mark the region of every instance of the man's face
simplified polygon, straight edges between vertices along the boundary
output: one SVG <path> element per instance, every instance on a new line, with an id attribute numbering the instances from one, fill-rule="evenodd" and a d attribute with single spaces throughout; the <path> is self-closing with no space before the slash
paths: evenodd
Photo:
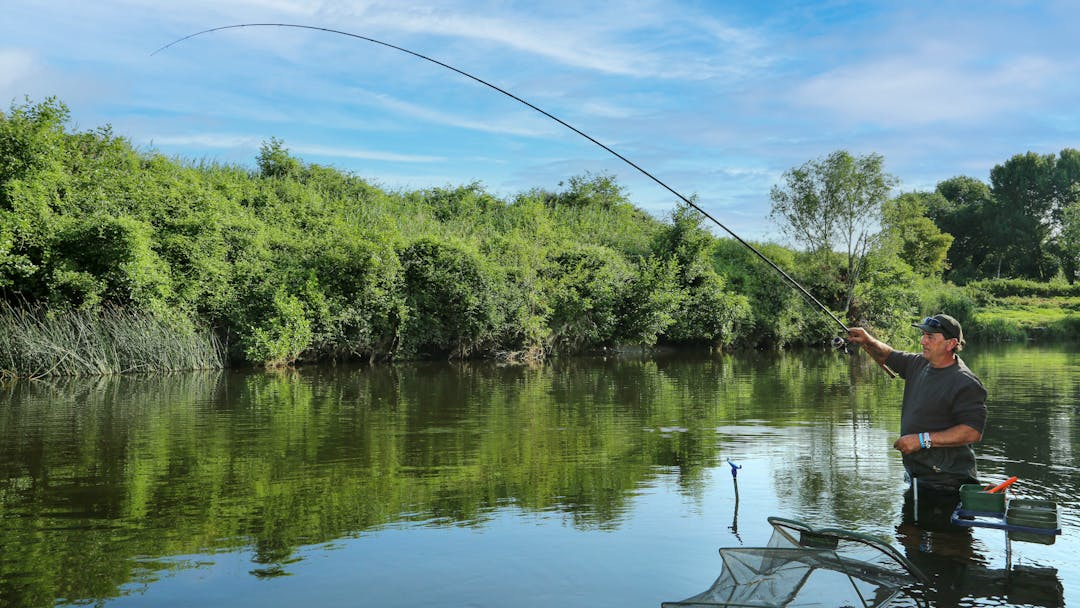
<path id="1" fill-rule="evenodd" d="M 941 360 L 950 354 L 949 350 L 951 339 L 947 339 L 942 333 L 932 332 L 923 332 L 921 343 L 923 349 L 922 356 L 932 362 Z"/>

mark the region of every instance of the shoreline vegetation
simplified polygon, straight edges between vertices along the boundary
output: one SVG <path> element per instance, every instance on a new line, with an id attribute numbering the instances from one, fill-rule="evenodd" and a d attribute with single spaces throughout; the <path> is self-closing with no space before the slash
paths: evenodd
<path id="1" fill-rule="evenodd" d="M 41 306 L 14 306 L 7 302 L 0 303 L 0 378 L 37 378 L 49 376 L 91 376 L 130 373 L 144 373 L 220 369 L 225 366 L 224 349 L 214 332 L 196 329 L 187 318 L 158 316 L 146 312 L 109 307 L 93 310 L 68 310 L 56 313 Z"/>
<path id="2" fill-rule="evenodd" d="M 611 175 L 572 176 L 555 191 L 533 189 L 501 200 L 477 184 L 390 192 L 361 177 L 294 158 L 276 138 L 263 144 L 255 168 L 176 159 L 138 150 L 108 127 L 85 132 L 69 132 L 67 106 L 50 98 L 0 112 L 0 379 L 54 375 L 92 375 L 260 365 L 286 366 L 327 361 L 481 358 L 523 361 L 623 347 L 690 346 L 727 350 L 826 347 L 841 328 L 738 242 L 713 235 L 695 210 L 680 204 L 661 220 L 636 207 Z M 987 279 L 976 264 L 963 266 L 963 285 L 951 281 L 944 255 L 951 239 L 938 237 L 941 259 L 929 264 L 909 235 L 927 211 L 911 193 L 901 195 L 856 264 L 830 250 L 800 251 L 772 243 L 753 244 L 847 323 L 869 327 L 878 336 L 902 346 L 912 339 L 912 320 L 944 309 L 960 319 L 972 341 L 1074 340 L 1080 337 L 1080 290 L 1067 263 L 1050 280 Z M 986 259 L 1000 274 L 1006 256 Z"/>

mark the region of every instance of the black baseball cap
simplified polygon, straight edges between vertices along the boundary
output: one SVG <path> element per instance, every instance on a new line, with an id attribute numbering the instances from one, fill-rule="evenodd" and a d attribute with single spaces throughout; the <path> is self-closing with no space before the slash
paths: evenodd
<path id="1" fill-rule="evenodd" d="M 928 333 L 939 333 L 943 334 L 945 338 L 954 338 L 958 340 L 960 344 L 964 343 L 962 328 L 959 322 L 951 316 L 939 313 L 933 316 L 924 318 L 920 323 L 913 324 L 912 326 Z"/>

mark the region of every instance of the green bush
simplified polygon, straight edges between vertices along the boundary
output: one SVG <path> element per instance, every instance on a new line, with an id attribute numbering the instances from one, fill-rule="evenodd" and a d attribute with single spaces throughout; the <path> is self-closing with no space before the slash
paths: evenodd
<path id="1" fill-rule="evenodd" d="M 127 216 L 116 217 L 95 213 L 81 218 L 65 216 L 58 223 L 46 269 L 50 266 L 53 277 L 77 274 L 93 278 L 94 285 L 84 294 L 71 294 L 59 301 L 54 299 L 55 304 L 96 305 L 99 299 L 121 306 L 131 305 L 152 310 L 165 308 L 172 295 L 172 286 L 167 266 L 154 249 L 155 243 L 154 228 L 146 223 Z M 53 288 L 55 295 L 63 290 Z M 87 299 L 91 290 L 94 298 Z"/>
<path id="2" fill-rule="evenodd" d="M 314 326 L 314 348 L 318 356 L 336 359 L 355 357 L 372 359 L 388 357 L 401 338 L 400 332 L 402 321 L 406 316 L 406 304 L 402 294 L 402 268 L 396 253 L 390 244 L 343 238 L 333 238 L 312 256 L 312 275 L 315 282 L 309 292 L 314 293 L 317 286 L 320 293 Z"/>
<path id="3" fill-rule="evenodd" d="M 496 337 L 505 317 L 492 271 L 477 254 L 461 244 L 442 243 L 431 238 L 424 238 L 408 245 L 400 251 L 406 317 L 401 332 L 400 352 L 408 357 L 418 355 L 460 357 L 487 352 L 495 347 Z"/>
<path id="4" fill-rule="evenodd" d="M 257 325 L 252 326 L 242 339 L 241 344 L 248 361 L 260 361 L 269 366 L 292 365 L 311 345 L 314 335 L 306 306 L 297 296 L 280 289 L 275 293 L 268 309 Z"/>
<path id="5" fill-rule="evenodd" d="M 920 315 L 925 316 L 941 313 L 949 314 L 958 320 L 962 326 L 969 321 L 974 319 L 979 303 L 974 295 L 978 290 L 969 285 L 962 288 L 951 284 L 927 283 L 921 287 Z"/>
<path id="6" fill-rule="evenodd" d="M 674 312 L 672 325 L 664 334 L 665 340 L 678 343 L 697 343 L 723 347 L 729 347 L 742 337 L 744 331 L 753 322 L 751 305 L 748 297 L 728 292 L 722 278 L 714 273 L 705 275 L 695 286 L 687 288 L 678 308 Z"/>
<path id="7" fill-rule="evenodd" d="M 604 246 L 580 245 L 570 250 L 553 253 L 540 278 L 551 309 L 547 322 L 551 330 L 549 348 L 555 351 L 577 351 L 615 344 L 619 331 L 620 309 L 633 277 L 633 268 L 616 252 Z"/>
<path id="8" fill-rule="evenodd" d="M 675 321 L 675 314 L 684 300 L 684 293 L 678 282 L 678 264 L 671 260 L 662 260 L 658 258 L 640 258 L 619 300 L 618 316 L 619 321 L 615 335 L 616 342 L 649 346 L 655 345 L 658 339 Z"/>
<path id="9" fill-rule="evenodd" d="M 876 337 L 888 343 L 902 344 L 909 340 L 912 333 L 911 325 L 919 314 L 920 296 L 924 284 L 930 282 L 925 280 L 921 282 L 908 264 L 897 257 L 871 256 L 867 263 L 866 282 L 857 286 L 851 323 L 872 327 Z"/>

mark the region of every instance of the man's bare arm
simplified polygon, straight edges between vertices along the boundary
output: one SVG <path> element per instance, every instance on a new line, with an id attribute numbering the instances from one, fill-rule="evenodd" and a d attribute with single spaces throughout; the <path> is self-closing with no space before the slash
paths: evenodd
<path id="1" fill-rule="evenodd" d="M 849 328 L 849 341 L 855 344 L 859 344 L 876 362 L 883 365 L 888 357 L 893 351 L 892 347 L 875 338 L 862 328 L 857 327 Z"/>
<path id="2" fill-rule="evenodd" d="M 983 434 L 972 427 L 965 424 L 960 424 L 940 431 L 929 432 L 930 447 L 951 447 L 967 445 L 981 440 Z M 918 434 L 903 435 L 895 441 L 893 447 L 905 454 L 910 454 L 922 449 Z"/>

